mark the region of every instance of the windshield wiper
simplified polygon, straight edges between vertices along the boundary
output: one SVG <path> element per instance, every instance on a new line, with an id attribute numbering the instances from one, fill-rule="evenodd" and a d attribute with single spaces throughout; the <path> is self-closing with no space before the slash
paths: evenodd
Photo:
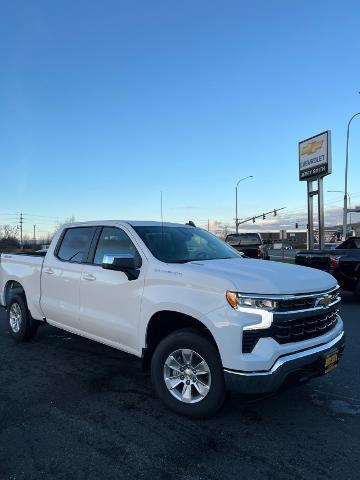
<path id="1" fill-rule="evenodd" d="M 169 261 L 165 263 L 169 263 L 182 264 L 187 263 L 195 261 L 195 259 L 182 259 L 184 260 Z"/>

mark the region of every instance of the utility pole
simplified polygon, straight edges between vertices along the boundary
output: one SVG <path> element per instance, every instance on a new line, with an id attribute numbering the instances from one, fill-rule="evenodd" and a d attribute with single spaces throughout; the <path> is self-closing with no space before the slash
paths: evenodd
<path id="1" fill-rule="evenodd" d="M 24 214 L 20 213 L 20 246 L 22 250 L 23 247 L 23 215 Z"/>
<path id="2" fill-rule="evenodd" d="M 35 245 L 36 243 L 36 225 L 34 225 L 33 228 L 33 239 Z"/>
<path id="3" fill-rule="evenodd" d="M 207 229 L 208 232 L 209 230 L 209 222 L 210 222 L 208 218 Z"/>

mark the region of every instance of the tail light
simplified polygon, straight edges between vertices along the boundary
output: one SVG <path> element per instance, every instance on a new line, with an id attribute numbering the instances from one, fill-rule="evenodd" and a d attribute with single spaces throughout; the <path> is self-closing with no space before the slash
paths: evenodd
<path id="1" fill-rule="evenodd" d="M 339 266 L 339 261 L 340 257 L 338 256 L 331 256 L 330 259 L 330 270 L 332 271 L 336 270 Z"/>

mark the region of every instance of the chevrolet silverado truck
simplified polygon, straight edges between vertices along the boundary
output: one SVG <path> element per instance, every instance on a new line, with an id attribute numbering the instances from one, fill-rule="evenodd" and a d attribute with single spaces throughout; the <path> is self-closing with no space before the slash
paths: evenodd
<path id="1" fill-rule="evenodd" d="M 351 237 L 331 250 L 308 250 L 298 252 L 295 258 L 295 264 L 315 268 L 328 272 L 334 276 L 343 290 L 352 291 L 360 300 L 360 237 Z"/>
<path id="2" fill-rule="evenodd" d="M 130 353 L 142 359 L 143 368 L 150 370 L 154 390 L 167 407 L 180 414 L 195 418 L 212 416 L 223 404 L 227 390 L 248 394 L 259 394 L 276 391 L 283 385 L 302 382 L 329 372 L 338 365 L 344 346 L 343 322 L 338 313 L 340 299 L 336 279 L 327 273 L 299 266 L 244 258 L 234 249 L 207 231 L 196 227 L 169 223 L 130 221 L 100 221 L 64 225 L 55 235 L 47 252 L 28 254 L 3 254 L 0 258 L 0 304 L 6 308 L 9 333 L 18 342 L 31 340 L 40 325 L 48 324 Z"/>

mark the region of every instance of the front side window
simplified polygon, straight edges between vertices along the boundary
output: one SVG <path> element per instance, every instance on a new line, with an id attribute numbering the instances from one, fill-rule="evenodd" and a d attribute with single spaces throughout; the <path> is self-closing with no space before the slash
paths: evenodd
<path id="1" fill-rule="evenodd" d="M 125 254 L 132 254 L 139 263 L 140 258 L 139 254 L 136 248 L 126 233 L 122 229 L 115 227 L 104 227 L 100 236 L 96 250 L 93 264 L 101 265 L 103 261 L 104 255 L 108 255 L 119 256 Z"/>
<path id="2" fill-rule="evenodd" d="M 62 260 L 75 263 L 81 263 L 85 261 L 87 256 L 90 245 L 95 232 L 95 227 L 79 227 L 77 228 L 71 228 L 67 229 L 63 237 L 61 244 L 57 253 L 57 257 Z"/>
<path id="3" fill-rule="evenodd" d="M 241 255 L 234 249 L 218 238 L 206 231 L 198 228 L 188 227 L 148 226 L 134 226 L 135 230 L 154 256 L 160 260 L 167 263 L 184 263 L 194 261 L 235 258 L 241 258 Z"/>

